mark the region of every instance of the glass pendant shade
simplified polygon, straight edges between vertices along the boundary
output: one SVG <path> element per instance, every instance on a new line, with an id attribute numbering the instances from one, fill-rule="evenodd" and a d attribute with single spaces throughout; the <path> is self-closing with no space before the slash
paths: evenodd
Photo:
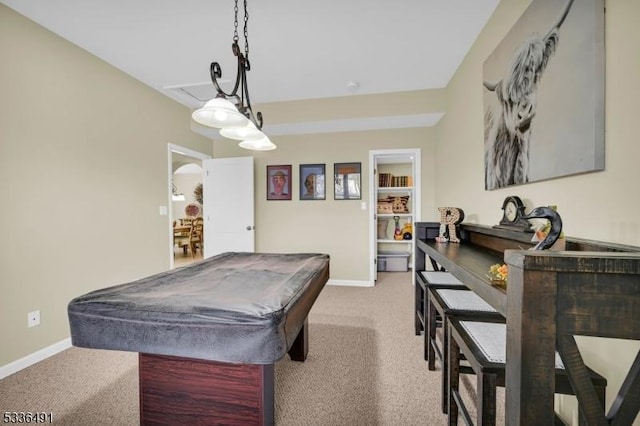
<path id="1" fill-rule="evenodd" d="M 259 139 L 253 140 L 246 140 L 239 143 L 239 146 L 245 149 L 263 151 L 273 150 L 278 147 L 265 135 L 264 137 Z"/>
<path id="2" fill-rule="evenodd" d="M 262 131 L 258 130 L 254 124 L 250 120 L 247 125 L 242 127 L 227 127 L 223 128 L 219 131 L 220 135 L 226 138 L 243 141 L 248 140 L 254 140 L 263 138 L 265 135 Z"/>
<path id="3" fill-rule="evenodd" d="M 233 103 L 221 97 L 216 97 L 207 102 L 203 107 L 193 112 L 192 117 L 196 122 L 206 126 L 219 128 L 226 127 L 241 127 L 245 126 L 249 123 L 249 119 L 238 111 Z"/>

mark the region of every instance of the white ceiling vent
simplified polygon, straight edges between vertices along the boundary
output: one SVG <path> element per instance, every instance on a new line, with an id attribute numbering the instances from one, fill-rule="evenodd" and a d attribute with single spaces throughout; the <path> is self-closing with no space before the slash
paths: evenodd
<path id="1" fill-rule="evenodd" d="M 164 87 L 164 92 L 171 97 L 183 103 L 186 103 L 193 107 L 199 107 L 211 99 L 217 94 L 212 82 L 184 84 L 182 85 L 168 86 Z M 227 86 L 230 86 L 231 82 L 228 80 L 218 80 L 224 90 L 229 91 Z"/>

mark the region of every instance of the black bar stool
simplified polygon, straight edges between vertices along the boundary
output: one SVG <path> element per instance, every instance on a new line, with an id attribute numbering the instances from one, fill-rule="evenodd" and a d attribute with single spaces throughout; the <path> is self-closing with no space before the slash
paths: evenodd
<path id="1" fill-rule="evenodd" d="M 445 289 L 452 288 L 467 289 L 467 287 L 454 276 L 448 272 L 442 271 L 418 271 L 416 274 L 415 297 L 415 334 L 420 335 L 421 331 L 425 329 L 424 352 L 424 359 L 428 361 L 428 341 L 426 338 L 428 306 L 427 303 L 427 293 L 428 289 Z M 436 327 L 441 327 L 441 321 L 438 315 Z"/>
<path id="2" fill-rule="evenodd" d="M 484 426 L 496 425 L 496 386 L 504 387 L 505 379 L 506 345 L 506 324 L 475 321 L 460 320 L 456 318 L 450 318 L 448 322 L 449 330 L 449 341 L 448 362 L 449 372 L 448 417 L 449 425 L 457 425 L 459 413 L 467 425 L 474 424 L 459 392 L 459 377 L 462 372 L 460 360 L 465 359 L 470 366 L 472 374 L 476 374 L 477 386 L 477 424 Z M 556 352 L 555 387 L 555 393 L 574 395 L 573 390 L 559 355 Z M 604 411 L 607 380 L 593 370 L 588 369 L 593 384 Z M 579 424 L 584 424 L 582 417 Z"/>
<path id="3" fill-rule="evenodd" d="M 465 288 L 459 289 L 428 289 L 428 333 L 425 333 L 425 339 L 428 351 L 428 370 L 435 371 L 435 361 L 436 355 L 442 364 L 441 382 L 442 392 L 442 412 L 447 414 L 448 398 L 449 391 L 448 386 L 448 330 L 447 323 L 449 319 L 453 317 L 471 320 L 483 320 L 501 322 L 505 321 L 504 317 L 474 292 Z M 440 346 L 436 335 L 437 319 L 438 314 L 442 320 L 442 342 Z"/>

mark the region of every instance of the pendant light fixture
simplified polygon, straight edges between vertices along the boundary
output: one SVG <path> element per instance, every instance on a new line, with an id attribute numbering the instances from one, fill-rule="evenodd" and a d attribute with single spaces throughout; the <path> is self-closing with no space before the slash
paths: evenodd
<path id="1" fill-rule="evenodd" d="M 246 73 L 250 71 L 248 33 L 248 23 L 247 0 L 244 0 L 244 54 L 240 48 L 238 42 L 238 0 L 235 0 L 234 15 L 234 32 L 232 48 L 233 53 L 237 58 L 237 74 L 234 88 L 230 93 L 226 93 L 219 85 L 218 80 L 222 75 L 222 71 L 218 62 L 212 62 L 210 66 L 210 73 L 213 84 L 218 94 L 202 107 L 193 112 L 192 116 L 193 120 L 203 125 L 210 127 L 220 128 L 220 134 L 224 137 L 241 141 L 239 145 L 244 148 L 255 150 L 271 150 L 277 148 L 261 130 L 263 124 L 262 115 L 259 111 L 254 115 L 251 105 L 248 89 Z"/>

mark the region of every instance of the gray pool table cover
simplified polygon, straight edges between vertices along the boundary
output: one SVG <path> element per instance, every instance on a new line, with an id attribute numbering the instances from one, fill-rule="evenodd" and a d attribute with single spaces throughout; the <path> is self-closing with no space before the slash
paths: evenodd
<path id="1" fill-rule="evenodd" d="M 315 292 L 313 302 L 328 279 L 329 267 L 329 256 L 325 254 L 306 253 L 300 254 L 224 253 L 194 264 L 127 283 L 91 292 L 73 299 L 68 306 L 72 345 L 80 347 L 129 351 L 237 363 L 270 364 L 280 359 L 286 354 L 302 325 L 296 324 L 297 330 L 285 330 L 287 314 L 308 291 Z"/>

